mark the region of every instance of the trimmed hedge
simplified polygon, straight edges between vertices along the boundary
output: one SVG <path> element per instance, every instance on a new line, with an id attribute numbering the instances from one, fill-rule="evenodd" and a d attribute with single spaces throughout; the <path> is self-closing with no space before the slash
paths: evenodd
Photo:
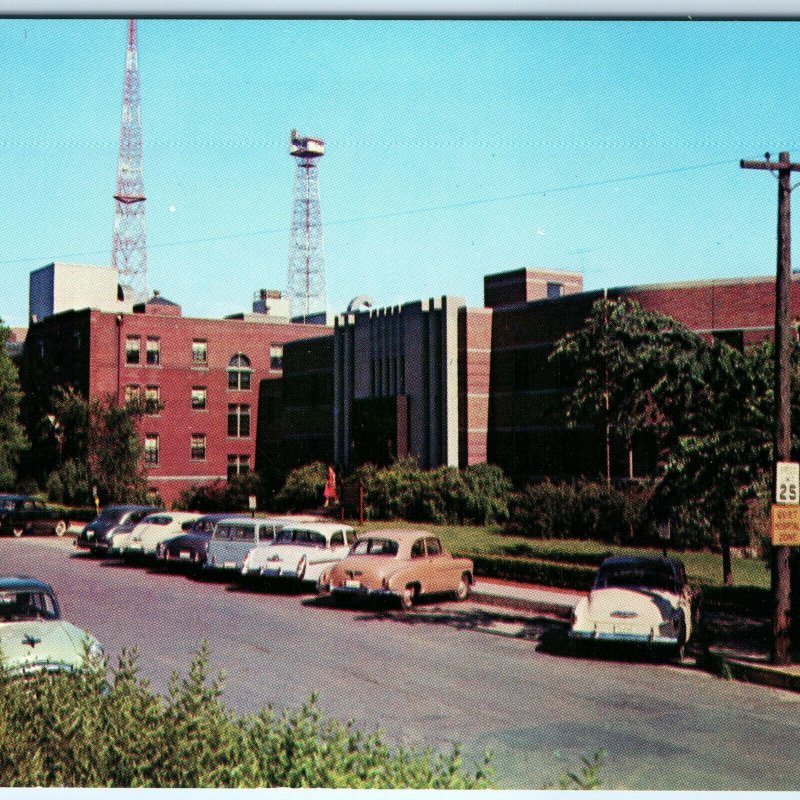
<path id="1" fill-rule="evenodd" d="M 596 572 L 594 567 L 532 559 L 527 559 L 499 556 L 474 555 L 466 553 L 454 554 L 458 557 L 472 558 L 474 565 L 474 574 L 478 577 L 489 577 L 535 584 L 586 591 L 591 589 Z"/>

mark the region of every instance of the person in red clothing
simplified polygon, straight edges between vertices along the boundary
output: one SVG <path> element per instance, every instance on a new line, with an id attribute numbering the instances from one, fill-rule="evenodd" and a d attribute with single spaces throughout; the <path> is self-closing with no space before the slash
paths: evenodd
<path id="1" fill-rule="evenodd" d="M 336 483 L 336 474 L 334 468 L 330 466 L 328 468 L 327 481 L 323 492 L 324 500 L 324 507 L 327 507 L 338 502 L 338 495 Z"/>

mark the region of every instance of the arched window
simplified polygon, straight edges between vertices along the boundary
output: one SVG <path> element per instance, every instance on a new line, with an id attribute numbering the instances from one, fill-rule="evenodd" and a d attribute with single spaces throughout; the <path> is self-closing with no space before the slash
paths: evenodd
<path id="1" fill-rule="evenodd" d="M 230 359 L 228 369 L 228 388 L 231 390 L 249 390 L 251 387 L 251 363 L 248 357 L 241 353 L 237 353 Z"/>

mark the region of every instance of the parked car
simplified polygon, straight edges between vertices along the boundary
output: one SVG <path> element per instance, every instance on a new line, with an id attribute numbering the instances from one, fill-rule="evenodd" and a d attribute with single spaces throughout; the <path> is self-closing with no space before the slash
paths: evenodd
<path id="1" fill-rule="evenodd" d="M 111 539 L 120 526 L 130 522 L 137 523 L 146 516 L 162 510 L 158 507 L 137 505 L 120 505 L 105 507 L 99 515 L 86 525 L 76 538 L 75 543 L 76 547 L 88 550 L 95 555 L 107 553 L 111 545 Z"/>
<path id="2" fill-rule="evenodd" d="M 22 495 L 5 495 L 0 498 L 0 533 L 20 537 L 24 534 L 54 534 L 60 537 L 64 535 L 69 527 L 69 523 L 61 509 L 54 508 L 33 497 Z"/>
<path id="3" fill-rule="evenodd" d="M 291 517 L 246 518 L 231 516 L 220 520 L 210 539 L 206 561 L 204 565 L 204 569 L 241 573 L 245 558 L 254 547 L 273 541 L 275 534 L 285 526 L 302 522 L 314 521 L 317 517 Z"/>
<path id="4" fill-rule="evenodd" d="M 335 600 L 352 597 L 397 598 L 403 609 L 409 609 L 422 595 L 452 593 L 457 600 L 464 600 L 469 594 L 473 580 L 473 561 L 465 558 L 455 558 L 444 549 L 439 538 L 423 530 L 377 530 L 361 536 L 352 547 L 347 557 L 321 574 L 317 588 L 322 592 L 331 592 Z"/>
<path id="5" fill-rule="evenodd" d="M 189 530 L 193 524 L 201 515 L 194 512 L 163 511 L 144 517 L 135 527 L 122 545 L 121 554 L 123 558 L 130 558 L 140 556 L 155 557 L 158 544 L 181 533 Z"/>
<path id="6" fill-rule="evenodd" d="M 189 530 L 160 543 L 156 549 L 156 558 L 171 566 L 186 565 L 201 567 L 206 561 L 209 541 L 218 523 L 223 519 L 232 517 L 230 513 L 204 514 L 194 522 Z"/>
<path id="7" fill-rule="evenodd" d="M 574 610 L 569 635 L 574 640 L 606 641 L 638 643 L 667 648 L 676 657 L 682 657 L 685 646 L 695 631 L 699 616 L 700 598 L 698 590 L 688 583 L 683 562 L 672 558 L 626 556 L 607 558 L 599 567 L 593 587 L 588 596 L 580 600 Z"/>
<path id="8" fill-rule="evenodd" d="M 26 576 L 2 576 L 0 580 L 0 660 L 11 675 L 24 675 L 41 671 L 77 671 L 87 666 L 85 655 L 92 659 L 102 659 L 103 651 L 98 641 L 90 634 L 62 619 L 54 591 L 50 585 Z"/>
<path id="9" fill-rule="evenodd" d="M 243 563 L 242 574 L 249 577 L 261 577 L 270 579 L 317 582 L 323 571 L 347 556 L 350 548 L 357 540 L 355 529 L 340 523 L 307 523 L 302 525 L 293 525 L 285 527 L 277 533 L 272 543 L 257 546 L 250 550 Z"/>

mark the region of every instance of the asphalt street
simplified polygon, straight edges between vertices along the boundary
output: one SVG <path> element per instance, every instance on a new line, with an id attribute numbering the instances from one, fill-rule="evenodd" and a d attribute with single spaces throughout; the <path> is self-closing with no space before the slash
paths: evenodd
<path id="1" fill-rule="evenodd" d="M 138 647 L 142 674 L 163 691 L 173 670 L 184 672 L 203 639 L 210 642 L 213 670 L 225 670 L 225 703 L 240 711 L 256 711 L 269 703 L 278 709 L 297 707 L 315 691 L 325 712 L 369 732 L 380 727 L 389 743 L 446 748 L 460 742 L 466 763 L 480 761 L 484 751 L 492 750 L 498 780 L 503 788 L 539 789 L 579 766 L 580 758 L 604 748 L 608 764 L 602 771 L 603 788 L 683 790 L 800 790 L 800 694 L 719 679 L 694 669 L 657 662 L 554 655 L 537 649 L 535 638 L 514 639 L 476 630 L 484 612 L 468 603 L 427 604 L 409 614 L 377 608 L 338 609 L 310 595 L 258 592 L 88 557 L 73 550 L 71 540 L 38 538 L 0 539 L 0 573 L 28 574 L 50 582 L 56 588 L 65 618 L 97 635 L 114 663 L 122 648 Z"/>

